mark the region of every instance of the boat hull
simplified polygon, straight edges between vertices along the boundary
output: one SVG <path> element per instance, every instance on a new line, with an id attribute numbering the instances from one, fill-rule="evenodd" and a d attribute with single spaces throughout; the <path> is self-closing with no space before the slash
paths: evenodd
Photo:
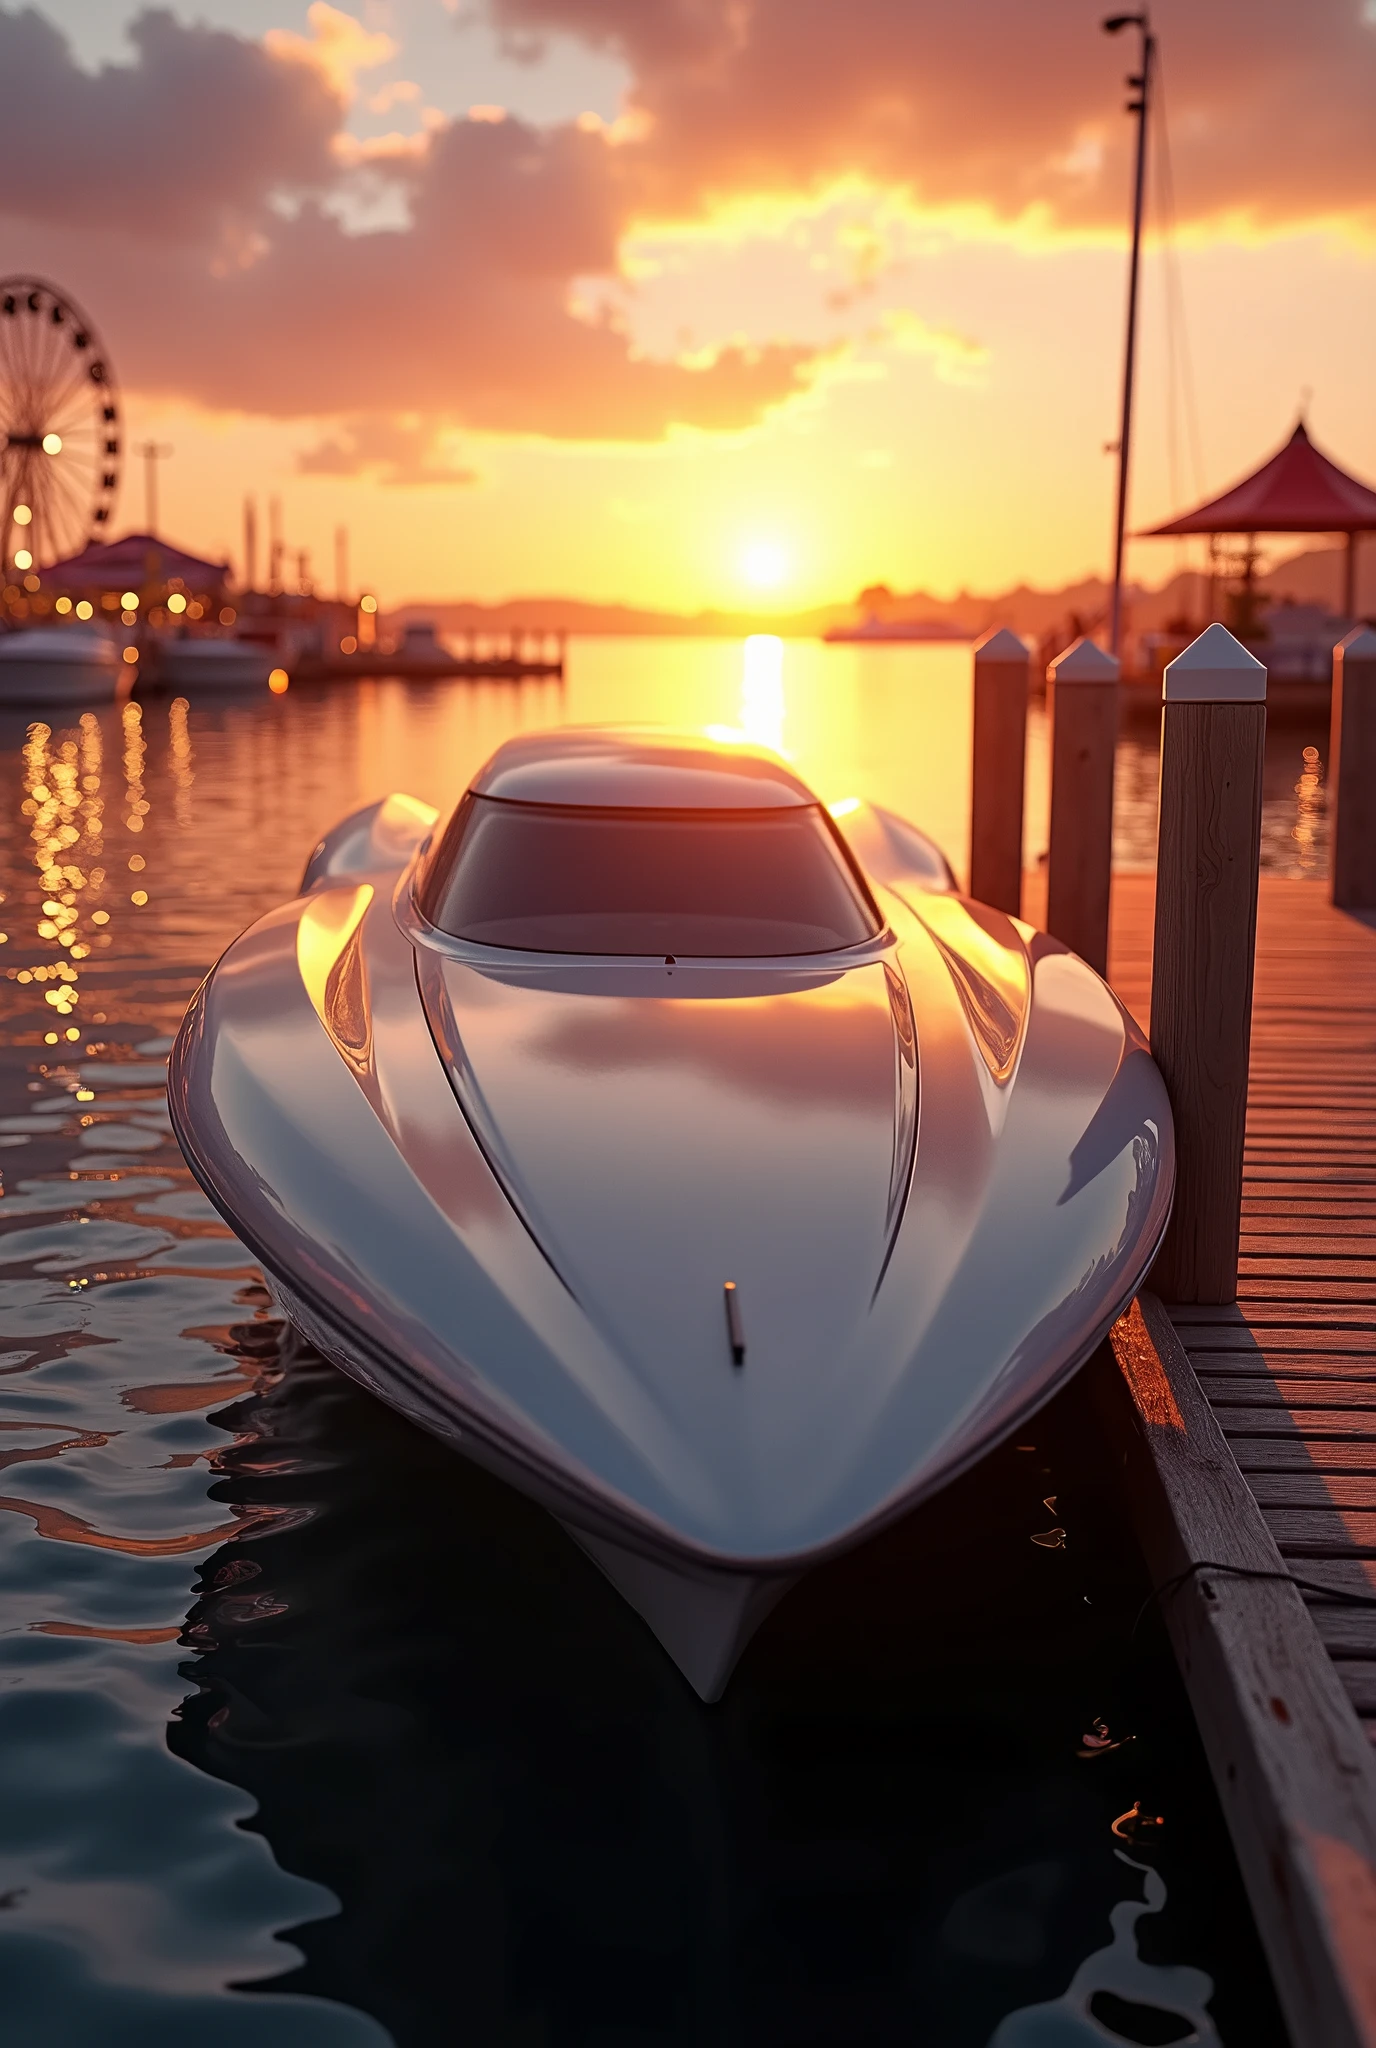
<path id="1" fill-rule="evenodd" d="M 698 1692 L 714 1698 L 766 1609 L 800 1572 L 859 1543 L 946 1485 L 1049 1398 L 1088 1357 L 1139 1285 L 1169 1218 L 1174 1148 L 1164 1088 L 1139 1033 L 1103 983 L 1059 944 L 958 896 L 917 833 L 878 813 L 847 820 L 889 923 L 880 940 L 824 963 L 560 961 L 504 956 L 442 940 L 418 924 L 408 876 L 429 815 L 392 800 L 341 825 L 311 857 L 303 894 L 243 935 L 196 996 L 173 1051 L 169 1092 L 176 1134 L 200 1183 L 272 1277 L 285 1312 L 308 1340 L 365 1387 L 553 1512 L 643 1616 Z M 732 1279 L 744 1308 L 745 1355 L 733 1360 L 722 1289 Z"/>
<path id="2" fill-rule="evenodd" d="M 69 666 L 14 664 L 0 671 L 0 706 L 12 705 L 40 711 L 46 706 L 63 707 L 114 702 L 119 694 L 119 672 L 75 663 Z"/>
<path id="3" fill-rule="evenodd" d="M 252 643 L 189 640 L 162 642 L 148 682 L 161 689 L 203 694 L 253 690 L 265 687 L 272 664 L 270 655 Z"/>

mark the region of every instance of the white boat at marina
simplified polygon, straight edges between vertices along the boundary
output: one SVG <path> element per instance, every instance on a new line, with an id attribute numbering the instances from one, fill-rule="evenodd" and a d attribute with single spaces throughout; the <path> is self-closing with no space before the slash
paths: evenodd
<path id="1" fill-rule="evenodd" d="M 257 689 L 264 688 L 273 665 L 271 650 L 254 642 L 236 639 L 190 636 L 157 640 L 147 667 L 147 682 L 156 687 L 187 692 L 207 692 Z"/>
<path id="2" fill-rule="evenodd" d="M 98 628 L 77 624 L 23 628 L 0 636 L 0 706 L 41 707 L 106 702 L 116 699 L 127 672 L 114 641 Z"/>
<path id="3" fill-rule="evenodd" d="M 232 944 L 188 1009 L 168 1072 L 171 1119 L 193 1173 L 265 1270 L 285 1315 L 323 1354 L 401 1412 L 548 1507 L 637 1610 L 703 1699 L 718 1698 L 749 1636 L 792 1581 L 927 1499 L 1024 1421 L 1093 1351 L 1150 1266 L 1171 1208 L 1174 1139 L 1164 1086 L 1137 1029 L 1103 981 L 1061 944 L 958 894 L 944 856 L 920 830 L 867 803 L 834 819 L 780 757 L 704 736 L 587 728 L 509 739 L 462 794 L 449 820 L 399 794 L 341 821 L 315 847 L 297 893 Z"/>

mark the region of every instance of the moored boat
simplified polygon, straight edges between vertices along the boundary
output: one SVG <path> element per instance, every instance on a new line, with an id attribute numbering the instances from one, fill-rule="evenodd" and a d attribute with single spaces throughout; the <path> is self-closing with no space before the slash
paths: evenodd
<path id="1" fill-rule="evenodd" d="M 233 638 L 170 636 L 152 642 L 145 665 L 145 681 L 149 686 L 191 693 L 258 689 L 265 686 L 273 665 L 270 651 L 255 643 Z"/>
<path id="2" fill-rule="evenodd" d="M 97 628 L 76 624 L 22 628 L 0 636 L 0 706 L 31 707 L 105 703 L 119 696 L 126 672 L 119 651 L 109 636 Z"/>
<path id="3" fill-rule="evenodd" d="M 340 822 L 311 855 L 299 893 L 235 942 L 191 1004 L 170 1063 L 172 1119 L 193 1172 L 265 1269 L 287 1316 L 327 1357 L 404 1413 L 550 1508 L 641 1614 L 702 1697 L 717 1698 L 753 1629 L 797 1576 L 906 1513 L 1021 1424 L 1089 1355 L 1138 1286 L 1168 1221 L 1175 1157 L 1166 1091 L 1138 1030 L 1103 982 L 1061 944 L 957 893 L 944 857 L 916 827 L 865 803 L 834 819 L 777 756 L 696 736 L 574 730 L 510 740 L 475 778 L 448 819 L 398 795 Z"/>

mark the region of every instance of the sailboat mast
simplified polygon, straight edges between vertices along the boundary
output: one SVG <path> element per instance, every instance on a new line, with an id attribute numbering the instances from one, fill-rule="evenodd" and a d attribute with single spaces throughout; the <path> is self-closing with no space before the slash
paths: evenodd
<path id="1" fill-rule="evenodd" d="M 1110 626 L 1110 652 L 1118 659 L 1121 651 L 1123 572 L 1129 482 L 1142 227 L 1143 223 L 1149 109 L 1155 46 L 1147 12 L 1109 16 L 1102 25 L 1110 35 L 1132 25 L 1140 29 L 1142 40 L 1140 69 L 1126 80 L 1133 95 L 1126 109 L 1138 118 L 1122 403 L 1118 453 L 1119 457 Z"/>

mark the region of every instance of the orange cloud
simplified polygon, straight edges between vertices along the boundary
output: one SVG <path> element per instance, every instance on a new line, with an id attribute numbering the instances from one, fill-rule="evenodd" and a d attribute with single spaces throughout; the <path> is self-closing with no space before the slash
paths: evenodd
<path id="1" fill-rule="evenodd" d="M 471 485 L 478 480 L 476 472 L 437 447 L 433 428 L 424 421 L 406 421 L 364 414 L 349 420 L 340 428 L 297 456 L 298 473 L 353 478 L 372 471 L 389 485 Z"/>
<path id="2" fill-rule="evenodd" d="M 463 482 L 443 440 L 449 430 L 644 444 L 679 426 L 738 431 L 817 384 L 829 359 L 761 321 L 764 344 L 650 354 L 634 345 L 624 312 L 636 287 L 631 238 L 648 222 L 691 234 L 757 207 L 787 209 L 850 184 L 894 193 L 893 205 L 1040 223 L 1042 233 L 1121 230 L 1129 125 L 1116 110 L 1127 47 L 1098 36 L 1091 10 L 1007 0 L 641 0 L 487 0 L 493 21 L 520 44 L 558 32 L 616 48 L 632 78 L 627 107 L 612 125 L 584 117 L 543 127 L 488 107 L 451 121 L 426 110 L 420 133 L 358 139 L 344 125 L 360 74 L 393 54 L 393 44 L 342 10 L 314 0 L 307 37 L 274 31 L 261 43 L 148 10 L 131 24 L 132 61 L 86 73 L 40 13 L 0 8 L 0 215 L 11 268 L 27 262 L 61 275 L 94 308 L 127 384 L 218 411 L 343 421 L 301 457 L 315 472 Z M 1161 0 L 1172 100 L 1176 193 L 1183 217 L 1274 226 L 1318 219 L 1376 220 L 1376 124 L 1367 117 L 1376 67 L 1376 31 L 1356 0 L 1311 0 L 1301 26 L 1288 0 Z M 947 382 L 981 381 L 982 345 L 914 311 L 887 315 L 887 345 L 925 355 Z M 870 295 L 892 260 L 884 238 L 857 226 L 843 250 L 850 281 L 828 300 L 840 312 Z"/>
<path id="3" fill-rule="evenodd" d="M 980 206 L 1009 221 L 1033 211 L 1064 227 L 1119 225 L 1125 201 L 1129 126 L 1120 113 L 1120 83 L 1135 50 L 1135 36 L 1110 42 L 1097 32 L 1097 9 L 1011 0 L 709 0 L 489 0 L 494 21 L 526 46 L 541 34 L 566 33 L 614 50 L 632 72 L 631 111 L 643 121 L 645 170 L 659 205 L 670 213 L 741 192 L 804 192 L 846 174 L 904 186 L 929 207 Z M 1376 19 L 1359 0 L 1211 0 L 1207 7 L 1163 0 L 1153 12 L 1167 67 L 1178 204 L 1184 219 L 1239 219 L 1265 227 L 1347 218 L 1373 223 L 1376 182 Z"/>
<path id="4" fill-rule="evenodd" d="M 388 62 L 396 54 L 397 46 L 386 33 L 368 31 L 360 21 L 322 0 L 313 0 L 307 11 L 308 37 L 283 29 L 270 29 L 263 39 L 263 46 L 273 57 L 300 60 L 317 68 L 340 99 L 351 100 L 356 93 L 359 74 Z M 419 89 L 400 83 L 391 89 L 392 99 L 419 96 Z"/>
<path id="5" fill-rule="evenodd" d="M 75 64 L 66 40 L 39 12 L 0 12 L 0 213 L 12 222 L 184 243 L 219 237 L 230 224 L 260 217 L 273 197 L 326 187 L 337 174 L 330 146 L 343 114 L 342 98 L 316 66 L 275 56 L 261 45 L 202 25 L 188 29 L 162 10 L 143 13 L 128 28 L 136 62 L 87 73 Z"/>
<path id="6" fill-rule="evenodd" d="M 800 388 L 810 353 L 803 348 L 725 349 L 698 366 L 636 356 L 622 326 L 578 318 L 569 301 L 575 277 L 615 273 L 636 189 L 608 140 L 573 123 L 538 129 L 516 119 L 431 122 L 424 137 L 351 146 L 341 126 L 348 77 L 378 49 L 348 17 L 318 5 L 309 20 L 329 62 L 305 61 L 300 38 L 272 37 L 263 45 L 145 13 L 132 27 L 136 61 L 88 76 L 77 67 L 61 36 L 36 15 L 0 13 L 0 205 L 12 258 L 59 270 L 97 308 L 124 379 L 142 390 L 216 409 L 280 417 L 425 415 L 432 423 L 593 441 L 658 439 L 673 424 L 739 429 Z M 323 443 L 315 467 L 397 465 L 405 477 L 435 474 L 436 461 L 387 449 L 365 436 Z M 406 225 L 349 233 L 339 209 L 385 179 L 410 215 Z"/>

